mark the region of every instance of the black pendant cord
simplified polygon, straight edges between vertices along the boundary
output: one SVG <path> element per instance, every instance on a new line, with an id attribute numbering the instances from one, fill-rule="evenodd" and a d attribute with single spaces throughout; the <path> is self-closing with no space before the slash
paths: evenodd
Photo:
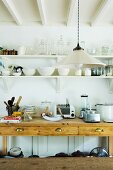
<path id="1" fill-rule="evenodd" d="M 79 0 L 78 1 L 78 43 L 77 43 L 79 46 Z"/>
<path id="2" fill-rule="evenodd" d="M 77 33 L 78 37 L 76 38 L 78 38 L 77 42 L 78 40 L 77 45 L 73 50 L 73 51 L 78 50 L 82 50 L 80 49 L 84 50 L 80 47 L 79 42 L 79 34 L 80 36 L 79 31 L 80 24 L 79 19 L 80 19 L 79 14 L 80 16 L 79 9 L 79 0 L 78 1 L 78 35 Z"/>

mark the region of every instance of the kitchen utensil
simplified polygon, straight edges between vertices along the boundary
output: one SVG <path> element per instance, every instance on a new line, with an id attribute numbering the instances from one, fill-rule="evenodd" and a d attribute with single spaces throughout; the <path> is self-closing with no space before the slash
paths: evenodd
<path id="1" fill-rule="evenodd" d="M 106 150 L 104 150 L 106 149 L 101 147 L 97 147 L 93 149 L 92 149 L 90 153 L 90 156 L 101 157 L 108 157 L 108 154 Z"/>
<path id="2" fill-rule="evenodd" d="M 12 100 L 8 100 L 8 104 L 11 108 L 13 104 Z"/>
<path id="3" fill-rule="evenodd" d="M 19 104 L 22 98 L 22 96 L 19 96 L 19 97 L 15 105 L 15 106 L 19 106 Z"/>
<path id="4" fill-rule="evenodd" d="M 4 101 L 5 104 L 8 108 L 8 105 L 6 101 Z"/>
<path id="5" fill-rule="evenodd" d="M 14 103 L 15 97 L 12 97 L 11 99 L 12 103 Z"/>

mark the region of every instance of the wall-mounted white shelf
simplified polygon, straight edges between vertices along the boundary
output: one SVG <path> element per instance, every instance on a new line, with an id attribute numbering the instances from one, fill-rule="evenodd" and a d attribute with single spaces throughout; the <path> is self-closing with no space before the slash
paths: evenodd
<path id="1" fill-rule="evenodd" d="M 4 78 L 2 77 L 7 78 L 21 78 L 19 79 L 24 78 L 51 78 L 49 79 L 56 78 L 79 78 L 84 79 L 89 78 L 94 79 L 92 78 L 103 79 L 113 79 L 113 76 L 61 76 L 57 75 L 53 76 L 2 76 L 1 74 L 0 78 Z"/>
<path id="2" fill-rule="evenodd" d="M 52 79 L 55 79 L 56 81 L 56 91 L 59 92 L 61 91 L 61 80 L 64 79 L 71 79 L 69 78 L 74 79 L 106 79 L 108 81 L 109 89 L 113 89 L 113 76 L 61 76 L 55 75 L 57 76 L 0 76 L 1 79 L 3 80 L 4 90 L 8 91 L 10 88 L 11 87 L 8 87 L 13 85 L 13 81 L 15 81 L 15 79 L 24 79 L 29 78 L 44 79 L 50 79 L 48 80 Z M 9 85 L 9 80 L 11 81 L 10 84 L 12 85 Z"/>
<path id="3" fill-rule="evenodd" d="M 28 58 L 32 59 L 35 58 L 60 58 L 68 56 L 66 55 L 40 55 L 38 54 L 34 55 L 30 54 L 32 55 L 0 55 L 1 60 L 3 58 L 16 59 L 14 58 L 18 59 L 22 59 L 23 57 L 23 59 Z M 93 55 L 91 56 L 95 58 L 108 59 L 112 59 L 113 57 L 113 55 Z"/>
<path id="4" fill-rule="evenodd" d="M 61 87 L 61 80 L 65 78 L 68 79 L 66 78 L 81 79 L 106 79 L 108 81 L 110 89 L 112 86 L 113 88 L 113 76 L 77 76 L 71 75 L 73 76 L 68 75 L 70 76 L 60 76 L 56 75 L 50 76 L 38 76 L 40 75 L 32 76 L 27 76 L 21 75 L 23 76 L 0 76 L 0 78 L 2 78 L 4 85 L 5 89 L 8 90 L 9 86 L 8 80 L 13 81 L 13 80 L 18 78 L 19 79 L 33 78 L 37 78 L 42 79 L 42 78 L 49 79 L 56 79 L 56 87 L 57 91 L 60 91 Z M 35 59 L 56 59 L 57 61 L 61 58 L 66 57 L 66 55 L 42 55 L 36 54 L 38 55 L 0 55 L 1 60 L 3 60 L 4 62 L 5 59 L 10 61 L 11 59 L 11 61 L 15 59 L 21 59 L 19 60 L 26 59 L 32 59 L 30 60 Z M 93 55 L 91 56 L 99 59 L 107 59 L 105 60 L 113 59 L 113 55 Z"/>

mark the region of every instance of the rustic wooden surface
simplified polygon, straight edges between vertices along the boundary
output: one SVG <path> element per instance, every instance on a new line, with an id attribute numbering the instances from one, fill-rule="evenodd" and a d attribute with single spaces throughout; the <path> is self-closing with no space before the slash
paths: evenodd
<path id="1" fill-rule="evenodd" d="M 113 158 L 85 158 L 79 157 L 77 158 L 23 158 L 7 159 L 1 158 L 0 161 L 0 170 L 35 170 L 83 170 L 113 170 Z"/>
<path id="2" fill-rule="evenodd" d="M 0 135 L 3 136 L 109 136 L 113 137 L 113 123 L 103 123 L 105 122 L 97 123 L 86 123 L 82 120 L 77 118 L 75 119 L 64 119 L 60 121 L 56 122 L 53 122 L 45 120 L 41 118 L 34 118 L 33 120 L 28 122 L 14 123 L 0 123 Z M 112 138 L 109 138 L 108 147 L 110 155 L 113 155 L 113 142 Z M 7 147 L 6 146 L 6 140 L 3 141 L 3 146 L 2 151 L 5 151 Z"/>
<path id="3" fill-rule="evenodd" d="M 113 123 L 103 123 L 105 122 L 97 123 L 85 123 L 83 120 L 79 119 L 66 119 L 56 122 L 47 121 L 40 118 L 36 118 L 38 119 L 33 119 L 33 120 L 28 122 L 14 123 L 0 123 L 0 135 L 3 136 L 78 136 L 76 135 L 83 136 L 113 136 Z"/>
<path id="4" fill-rule="evenodd" d="M 58 121 L 54 122 L 45 120 L 43 118 L 39 118 L 39 117 L 37 118 L 32 119 L 34 120 L 28 121 L 24 121 L 20 123 L 0 123 L 0 127 L 4 126 L 8 127 L 13 126 L 20 127 L 25 126 L 25 127 L 29 126 L 27 127 L 32 126 L 47 126 L 45 127 L 50 126 L 67 126 L 65 125 L 70 126 L 82 126 L 86 127 L 84 126 L 88 127 L 92 126 L 107 127 L 105 126 L 109 127 L 113 127 L 113 123 L 107 123 L 103 122 L 97 123 L 87 123 L 83 121 L 84 120 L 78 118 L 72 119 L 65 119 Z"/>

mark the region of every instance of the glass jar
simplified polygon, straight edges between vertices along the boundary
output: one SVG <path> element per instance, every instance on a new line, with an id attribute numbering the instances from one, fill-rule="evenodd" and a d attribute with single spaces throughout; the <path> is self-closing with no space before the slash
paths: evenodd
<path id="1" fill-rule="evenodd" d="M 40 108 L 42 112 L 47 112 L 47 113 L 51 112 L 52 108 L 52 103 L 48 101 L 44 101 L 42 102 L 41 103 L 41 108 Z"/>
<path id="2" fill-rule="evenodd" d="M 106 75 L 107 76 L 112 76 L 113 69 L 113 65 L 108 65 L 105 67 Z"/>
<path id="3" fill-rule="evenodd" d="M 107 46 L 102 46 L 101 49 L 101 54 L 104 55 L 108 55 L 109 53 L 109 47 Z"/>

